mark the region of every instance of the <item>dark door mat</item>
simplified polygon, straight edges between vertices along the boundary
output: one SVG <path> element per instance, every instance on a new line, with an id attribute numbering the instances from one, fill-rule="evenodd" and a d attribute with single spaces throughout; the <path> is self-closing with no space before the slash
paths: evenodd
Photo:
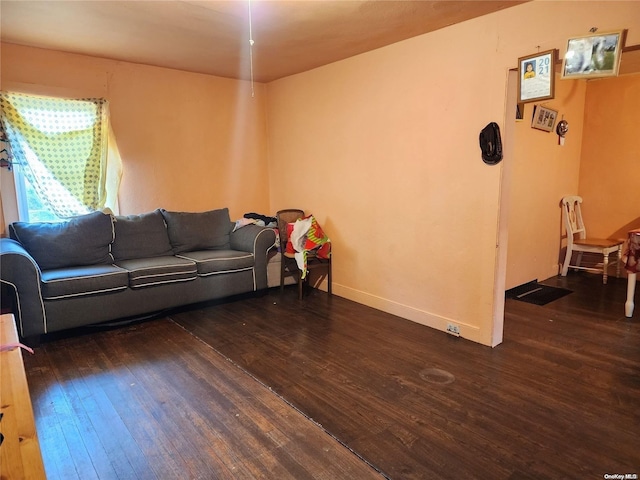
<path id="1" fill-rule="evenodd" d="M 572 293 L 572 291 L 567 289 L 545 285 L 533 281 L 528 283 L 518 286 L 506 291 L 505 294 L 506 298 L 517 300 L 537 305 L 545 305 L 560 298 Z"/>

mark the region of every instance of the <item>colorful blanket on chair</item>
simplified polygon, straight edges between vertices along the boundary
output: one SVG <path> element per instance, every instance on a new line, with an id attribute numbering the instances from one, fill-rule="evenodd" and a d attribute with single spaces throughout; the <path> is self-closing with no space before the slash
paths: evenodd
<path id="1" fill-rule="evenodd" d="M 624 253 L 622 259 L 622 261 L 626 269 L 630 273 L 636 273 L 640 272 L 640 229 L 629 231 L 628 239 L 625 242 L 625 246 L 623 249 Z"/>
<path id="2" fill-rule="evenodd" d="M 313 252 L 318 258 L 327 259 L 331 256 L 331 241 L 322 229 L 313 215 L 310 215 L 288 225 L 288 236 L 290 241 L 287 244 L 287 253 L 294 254 L 298 267 L 301 271 L 302 278 L 305 279 L 308 272 L 307 263 L 307 257 L 309 252 Z"/>

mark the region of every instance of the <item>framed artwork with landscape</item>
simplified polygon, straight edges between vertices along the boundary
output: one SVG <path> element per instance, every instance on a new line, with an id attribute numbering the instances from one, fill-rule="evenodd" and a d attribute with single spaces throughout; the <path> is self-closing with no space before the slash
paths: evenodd
<path id="1" fill-rule="evenodd" d="M 625 39 L 626 30 L 621 30 L 605 33 L 596 33 L 568 39 L 567 48 L 562 65 L 562 78 L 595 78 L 613 76 L 617 76 L 619 67 L 621 54 Z"/>
<path id="2" fill-rule="evenodd" d="M 555 88 L 555 66 L 557 58 L 557 50 L 554 49 L 518 58 L 518 103 L 522 103 L 545 100 L 554 98 Z"/>

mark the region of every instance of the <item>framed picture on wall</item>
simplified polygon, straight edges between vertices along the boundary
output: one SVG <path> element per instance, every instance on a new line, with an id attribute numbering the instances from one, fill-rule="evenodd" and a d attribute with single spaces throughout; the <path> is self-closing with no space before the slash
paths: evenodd
<path id="1" fill-rule="evenodd" d="M 555 66 L 558 54 L 556 49 L 554 49 L 518 58 L 518 102 L 521 103 L 545 100 L 554 98 L 555 86 Z"/>
<path id="2" fill-rule="evenodd" d="M 562 78 L 595 78 L 613 76 L 617 76 L 619 67 L 621 54 L 626 35 L 626 30 L 620 30 L 606 33 L 594 33 L 580 37 L 570 38 L 567 43 L 567 48 L 562 65 Z"/>
<path id="3" fill-rule="evenodd" d="M 534 107 L 532 122 L 532 128 L 533 128 L 549 132 L 553 131 L 558 115 L 558 111 L 554 110 L 538 105 Z"/>

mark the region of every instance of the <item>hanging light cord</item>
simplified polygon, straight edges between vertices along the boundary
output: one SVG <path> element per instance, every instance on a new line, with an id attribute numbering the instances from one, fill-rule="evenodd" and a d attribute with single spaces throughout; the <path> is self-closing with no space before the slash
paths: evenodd
<path id="1" fill-rule="evenodd" d="M 249 41 L 250 71 L 251 93 L 251 97 L 255 97 L 254 83 L 253 60 L 253 48 L 254 42 L 252 32 L 252 9 L 251 0 L 248 0 L 249 12 Z"/>

